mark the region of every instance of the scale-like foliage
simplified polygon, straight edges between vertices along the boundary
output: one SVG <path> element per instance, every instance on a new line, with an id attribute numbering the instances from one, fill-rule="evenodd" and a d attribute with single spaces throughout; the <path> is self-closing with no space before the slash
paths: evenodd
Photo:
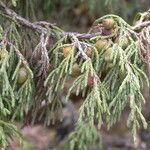
<path id="1" fill-rule="evenodd" d="M 72 82 L 65 99 L 68 101 L 72 92 L 77 95 L 81 94 L 84 100 L 79 110 L 79 117 L 74 131 L 69 135 L 67 140 L 66 149 L 98 149 L 101 147 L 99 134 L 97 130 L 102 124 L 106 124 L 109 128 L 119 120 L 125 107 L 129 107 L 130 111 L 127 122 L 128 126 L 131 130 L 135 141 L 137 129 L 141 126 L 141 122 L 145 129 L 147 124 L 145 119 L 141 112 L 142 108 L 142 104 L 145 100 L 141 92 L 144 85 L 149 86 L 149 80 L 145 72 L 145 66 L 142 59 L 148 59 L 146 54 L 150 51 L 146 48 L 150 43 L 149 38 L 150 34 L 149 23 L 146 29 L 140 26 L 141 24 L 149 21 L 148 17 L 149 13 L 140 14 L 137 21 L 140 22 L 139 26 L 141 30 L 140 32 L 138 26 L 131 26 L 120 17 L 115 15 L 106 15 L 95 21 L 89 32 L 84 34 L 65 32 L 54 25 L 46 22 L 38 22 L 32 23 L 20 17 L 9 9 L 0 1 L 3 12 L 0 19 L 5 22 L 0 29 L 0 36 L 1 40 L 0 45 L 0 122 L 0 146 L 5 149 L 7 145 L 8 135 L 5 129 L 13 131 L 11 135 L 20 136 L 15 127 L 8 123 L 8 119 L 17 120 L 25 120 L 26 124 L 31 124 L 40 121 L 47 125 L 54 124 L 57 119 L 62 120 L 62 97 L 63 89 L 66 88 L 67 81 L 71 78 Z M 108 30 L 103 21 L 107 21 L 105 20 L 114 22 L 112 27 Z M 107 42 L 100 49 L 97 43 L 104 41 Z M 14 6 L 22 1 L 12 1 Z M 25 14 L 26 18 L 30 18 L 30 14 Z M 29 6 L 33 9 L 33 5 Z M 21 73 L 23 75 L 20 80 Z"/>
<path id="2" fill-rule="evenodd" d="M 96 128 L 93 127 L 93 124 L 89 123 L 85 123 L 81 122 L 80 123 L 76 125 L 76 128 L 74 132 L 69 135 L 69 138 L 65 146 L 64 147 L 65 150 L 72 150 L 76 149 L 89 150 L 94 149 L 92 150 L 102 149 L 101 137 L 100 136 L 97 132 Z M 80 143 L 79 141 L 80 139 Z"/>

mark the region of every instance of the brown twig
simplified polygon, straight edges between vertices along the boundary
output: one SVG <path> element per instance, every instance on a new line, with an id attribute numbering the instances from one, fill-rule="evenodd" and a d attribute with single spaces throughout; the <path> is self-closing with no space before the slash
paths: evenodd
<path id="1" fill-rule="evenodd" d="M 16 22 L 16 21 L 22 25 L 36 31 L 41 34 L 49 34 L 49 32 L 47 28 L 43 27 L 43 22 L 40 21 L 38 22 L 33 23 L 22 17 L 17 14 L 12 10 L 7 7 L 1 0 L 0 2 L 0 9 L 5 15 L 9 16 L 9 17 L 12 21 Z M 75 35 L 77 38 L 82 39 L 88 39 L 96 36 L 101 35 L 101 32 L 93 33 L 84 33 L 80 34 L 82 33 L 70 32 L 61 32 L 57 33 L 57 34 L 62 37 L 64 36 L 68 36 Z M 44 25 L 47 25 L 52 28 L 54 27 L 54 24 L 48 23 L 49 22 L 44 22 Z M 51 35 L 57 37 L 55 36 L 57 35 L 53 34 Z"/>
<path id="2" fill-rule="evenodd" d="M 133 27 L 133 30 L 137 30 L 146 26 L 150 25 L 150 21 L 144 21 L 146 22 L 142 22 L 138 24 Z"/>
<path id="3" fill-rule="evenodd" d="M 7 41 L 7 44 L 13 47 L 15 52 L 16 52 L 16 53 L 18 57 L 25 66 L 29 66 L 29 65 L 23 56 L 20 52 L 16 47 L 15 45 L 10 42 Z"/>
<path id="4" fill-rule="evenodd" d="M 0 9 L 5 15 L 9 16 L 10 19 L 15 22 L 17 21 L 20 24 L 31 29 L 36 31 L 41 34 L 49 34 L 49 32 L 47 28 L 43 26 L 49 26 L 50 28 L 54 28 L 55 26 L 55 24 L 52 24 L 48 22 L 43 21 L 35 22 L 33 23 L 24 18 L 20 16 L 12 10 L 5 5 L 1 0 L 0 3 Z M 61 32 L 61 31 L 56 34 L 52 33 L 51 35 L 54 37 L 59 36 L 63 37 L 64 36 L 70 36 L 74 35 L 75 36 L 79 39 L 89 39 L 93 37 L 98 36 L 102 34 L 101 32 L 91 33 L 92 32 L 86 33 L 69 32 Z M 142 28 L 148 25 L 150 25 L 150 21 L 145 21 L 147 22 L 143 22 L 139 24 L 138 24 L 131 29 L 136 30 L 138 30 L 136 29 Z"/>
<path id="5" fill-rule="evenodd" d="M 5 14 L 9 16 L 12 20 L 13 21 L 17 21 L 21 24 L 27 27 L 37 31 L 37 32 L 41 33 L 45 33 L 46 35 L 47 31 L 47 30 L 41 26 L 36 24 L 32 23 L 24 18 L 15 13 L 14 11 L 10 9 L 1 1 L 0 2 L 0 10 Z"/>

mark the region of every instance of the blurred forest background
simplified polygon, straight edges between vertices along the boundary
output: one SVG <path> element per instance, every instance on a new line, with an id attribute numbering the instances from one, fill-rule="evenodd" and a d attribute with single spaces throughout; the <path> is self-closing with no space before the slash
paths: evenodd
<path id="1" fill-rule="evenodd" d="M 115 14 L 120 16 L 130 24 L 132 25 L 135 16 L 138 12 L 142 12 L 147 11 L 150 7 L 150 0 L 18 0 L 15 8 L 9 0 L 3 0 L 7 5 L 14 10 L 20 15 L 34 22 L 39 21 L 47 21 L 52 23 L 56 23 L 60 28 L 66 31 L 84 32 L 88 31 L 89 28 L 96 19 L 104 15 L 109 14 Z M 34 127 L 26 127 L 21 131 L 26 139 L 27 144 L 26 145 L 26 150 L 34 149 L 39 150 L 44 150 L 45 145 L 49 145 L 50 141 L 53 139 L 56 134 L 55 127 L 51 128 L 44 128 L 40 126 L 36 126 Z M 131 137 L 129 135 L 128 131 L 124 125 L 124 118 L 126 118 L 126 112 L 122 120 L 112 129 L 109 132 L 110 137 L 116 138 L 117 144 L 126 145 L 131 150 L 132 144 L 130 141 Z M 150 131 L 143 131 L 139 137 L 150 143 Z M 144 108 L 144 113 L 146 118 L 150 120 L 150 116 L 149 105 L 147 101 L 147 104 Z M 9 150 L 20 150 L 20 148 L 16 141 L 11 143 Z M 81 102 L 83 101 L 78 98 L 77 103 L 75 98 L 73 98 L 73 103 L 75 104 L 75 108 L 79 108 Z M 145 88 L 145 98 L 146 96 L 148 101 L 149 98 L 149 90 Z M 121 148 L 112 148 L 112 147 L 108 150 L 120 150 L 118 149 L 124 150 Z M 119 141 L 120 137 L 129 139 L 127 141 L 125 140 Z M 106 133 L 105 127 L 103 130 L 104 134 Z M 141 148 L 135 148 L 141 150 L 144 146 Z M 21 123 L 18 123 L 19 128 Z M 109 141 L 109 136 L 107 136 L 108 140 Z M 111 146 L 111 142 L 109 142 L 110 146 Z M 137 143 L 137 147 L 138 147 L 139 143 Z M 140 144 L 142 142 L 139 140 Z M 13 1 L 15 4 L 15 0 Z"/>

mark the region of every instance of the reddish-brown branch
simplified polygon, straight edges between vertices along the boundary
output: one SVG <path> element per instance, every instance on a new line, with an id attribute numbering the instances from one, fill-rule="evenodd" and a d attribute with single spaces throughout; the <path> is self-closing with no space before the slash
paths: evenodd
<path id="1" fill-rule="evenodd" d="M 7 7 L 1 0 L 0 2 L 0 9 L 5 15 L 9 16 L 9 17 L 12 21 L 16 21 L 22 25 L 36 31 L 41 34 L 43 33 L 44 34 L 49 34 L 49 30 L 48 32 L 47 28 L 43 27 L 43 21 L 41 25 L 41 21 L 33 23 L 22 17 L 17 14 L 12 10 Z M 82 39 L 88 39 L 96 36 L 101 35 L 101 32 L 93 33 L 82 33 L 84 34 L 73 32 L 61 32 L 57 33 L 57 34 L 62 37 L 64 36 L 68 36 L 75 35 L 77 38 Z M 47 22 L 44 22 L 45 25 L 49 25 L 52 29 L 54 26 L 55 25 Z M 52 34 L 52 36 L 57 36 L 54 34 Z"/>
<path id="2" fill-rule="evenodd" d="M 44 22 L 42 21 L 41 23 L 41 21 L 33 23 L 24 18 L 20 16 L 12 10 L 5 5 L 1 0 L 0 3 L 0 9 L 5 15 L 9 16 L 9 17 L 12 21 L 16 21 L 20 24 L 31 29 L 36 31 L 41 34 L 43 33 L 44 34 L 49 34 L 49 31 L 42 25 L 47 25 L 51 28 L 55 27 L 54 26 L 54 24 L 49 23 L 44 21 Z M 79 39 L 89 39 L 93 37 L 101 35 L 101 32 L 91 33 L 85 33 L 69 32 L 58 32 L 57 34 L 62 37 L 65 36 L 69 36 L 74 35 Z M 150 25 L 150 21 L 145 21 L 147 22 L 144 22 L 133 27 L 133 31 L 134 30 L 145 27 L 145 26 Z M 54 37 L 56 37 L 56 34 L 52 33 L 51 35 Z"/>

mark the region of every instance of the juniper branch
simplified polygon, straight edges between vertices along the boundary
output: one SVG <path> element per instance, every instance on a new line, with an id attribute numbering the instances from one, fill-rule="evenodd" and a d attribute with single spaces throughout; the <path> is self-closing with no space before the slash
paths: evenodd
<path id="1" fill-rule="evenodd" d="M 9 16 L 9 17 L 12 21 L 16 22 L 16 21 L 22 25 L 36 31 L 41 34 L 49 34 L 49 32 L 47 28 L 43 27 L 44 24 L 44 26 L 46 25 L 50 27 L 52 30 L 55 26 L 55 24 L 52 24 L 48 22 L 43 21 L 35 22 L 33 23 L 26 19 L 22 17 L 15 12 L 9 8 L 1 1 L 0 2 L 0 9 L 5 15 Z M 92 33 L 88 32 L 90 33 L 85 33 L 69 32 L 65 32 L 63 31 L 56 34 L 59 34 L 57 35 L 63 37 L 64 36 L 70 36 L 74 35 L 75 36 L 79 39 L 89 39 L 93 37 L 101 35 L 101 32 Z M 132 27 L 132 30 L 136 30 L 140 28 L 142 28 L 146 26 L 150 25 L 150 21 L 145 21 L 147 22 L 143 22 Z M 58 36 L 55 34 L 53 32 L 52 36 L 54 37 Z"/>
<path id="2" fill-rule="evenodd" d="M 54 28 L 54 24 L 48 23 L 49 22 L 44 22 L 44 23 L 40 21 L 41 22 L 37 22 L 33 23 L 24 18 L 20 16 L 12 10 L 7 7 L 1 0 L 0 3 L 0 9 L 5 15 L 9 16 L 9 17 L 11 20 L 16 22 L 16 21 L 22 25 L 36 31 L 41 34 L 49 34 L 49 30 L 48 32 L 47 28 L 44 28 L 43 25 L 47 25 L 51 27 L 52 28 Z M 57 34 L 62 37 L 65 36 L 75 35 L 77 38 L 82 39 L 88 39 L 96 36 L 101 35 L 101 32 L 95 33 L 84 33 L 82 34 L 74 32 L 61 32 Z M 52 36 L 56 37 L 56 35 L 52 34 Z"/>
<path id="3" fill-rule="evenodd" d="M 136 30 L 150 25 L 150 21 L 147 21 L 140 23 L 134 26 L 133 29 L 134 30 Z"/>

